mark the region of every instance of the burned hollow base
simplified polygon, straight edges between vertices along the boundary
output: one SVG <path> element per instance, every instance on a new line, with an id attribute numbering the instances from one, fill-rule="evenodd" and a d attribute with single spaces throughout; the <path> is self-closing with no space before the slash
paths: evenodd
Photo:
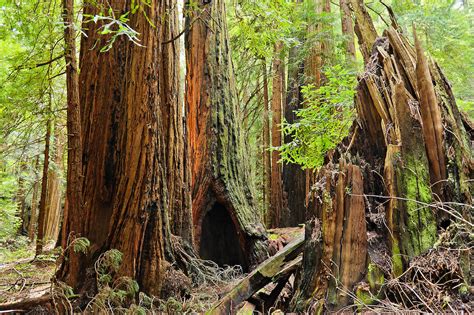
<path id="1" fill-rule="evenodd" d="M 248 271 L 248 265 L 243 252 L 235 224 L 226 208 L 221 204 L 216 202 L 207 213 L 203 216 L 199 245 L 199 253 L 202 259 L 211 260 L 215 262 L 221 267 L 226 265 L 230 266 L 241 265 L 244 271 Z"/>

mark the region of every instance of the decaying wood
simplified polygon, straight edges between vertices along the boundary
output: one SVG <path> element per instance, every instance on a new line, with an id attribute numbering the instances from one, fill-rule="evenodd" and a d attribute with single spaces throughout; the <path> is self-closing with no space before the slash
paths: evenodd
<path id="1" fill-rule="evenodd" d="M 435 93 L 434 88 L 429 70 L 429 66 L 420 43 L 417 37 L 414 29 L 416 56 L 417 63 L 416 64 L 417 88 L 420 99 L 420 109 L 423 126 L 423 132 L 426 150 L 430 167 L 430 178 L 433 189 L 442 201 L 443 188 L 445 184 L 446 176 L 445 157 L 443 145 L 443 127 L 441 119 L 441 114 Z"/>
<path id="2" fill-rule="evenodd" d="M 270 282 L 274 282 L 283 277 L 288 276 L 295 271 L 297 266 L 301 263 L 301 258 L 300 254 L 304 243 L 304 235 L 300 235 L 274 256 L 261 263 L 258 267 L 242 280 L 213 306 L 208 312 L 208 314 L 231 314 L 239 304 L 247 299 L 260 289 Z"/>
<path id="3" fill-rule="evenodd" d="M 355 25 L 354 30 L 357 35 L 359 42 L 359 47 L 365 62 L 367 62 L 371 55 L 371 49 L 377 37 L 377 33 L 374 26 L 371 18 L 365 7 L 364 0 L 350 0 L 350 3 L 355 16 Z"/>
<path id="4" fill-rule="evenodd" d="M 21 313 L 25 313 L 29 311 L 34 307 L 44 305 L 53 301 L 50 294 L 46 294 L 39 297 L 22 299 L 22 300 L 9 303 L 0 304 L 0 313 L 14 314 Z"/>
<path id="5" fill-rule="evenodd" d="M 360 48 L 371 55 L 365 57 L 366 65 L 364 73 L 359 79 L 355 101 L 358 116 L 351 133 L 328 158 L 328 163 L 318 173 L 316 183 L 313 188 L 314 208 L 309 210 L 306 227 L 306 240 L 301 279 L 291 305 L 294 310 L 315 312 L 325 310 L 337 310 L 353 302 L 353 296 L 363 293 L 355 289 L 365 283 L 375 297 L 380 286 L 374 283 L 370 273 L 377 269 L 382 276 L 396 277 L 406 269 L 411 259 L 427 251 L 435 243 L 442 220 L 454 221 L 462 215 L 470 219 L 469 208 L 472 203 L 473 186 L 468 179 L 474 174 L 472 135 L 466 129 L 469 124 L 458 110 L 449 83 L 435 62 L 426 59 L 418 40 L 416 50 L 399 30 L 390 27 L 377 41 L 371 33 L 359 34 L 364 46 Z M 446 208 L 439 200 L 453 202 L 458 206 Z M 369 44 L 374 39 L 374 46 Z"/>

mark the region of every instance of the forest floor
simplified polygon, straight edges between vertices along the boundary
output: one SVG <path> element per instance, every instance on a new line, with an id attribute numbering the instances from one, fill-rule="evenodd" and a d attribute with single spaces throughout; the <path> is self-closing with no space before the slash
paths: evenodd
<path id="1" fill-rule="evenodd" d="M 23 299 L 26 297 L 33 298 L 43 295 L 51 287 L 51 279 L 54 273 L 56 267 L 57 255 L 56 251 L 50 249 L 46 253 L 35 258 L 35 249 L 33 244 L 29 244 L 25 237 L 20 237 L 15 240 L 5 244 L 1 244 L 0 257 L 0 304 L 7 303 Z"/>
<path id="2" fill-rule="evenodd" d="M 49 248 L 48 252 L 35 258 L 35 250 L 34 245 L 29 243 L 24 237 L 19 238 L 1 246 L 0 251 L 0 304 L 8 304 L 38 298 L 51 290 L 51 280 L 56 270 L 58 258 L 58 251 Z M 217 270 L 221 272 L 230 274 L 223 277 L 228 281 L 217 283 L 201 283 L 192 287 L 186 299 L 180 299 L 170 298 L 166 300 L 160 300 L 161 307 L 157 310 L 168 312 L 201 312 L 207 310 L 242 279 L 247 276 L 233 266 Z M 268 230 L 269 248 L 272 256 L 296 237 L 304 232 L 304 227 L 295 227 L 293 228 L 283 228 Z"/>

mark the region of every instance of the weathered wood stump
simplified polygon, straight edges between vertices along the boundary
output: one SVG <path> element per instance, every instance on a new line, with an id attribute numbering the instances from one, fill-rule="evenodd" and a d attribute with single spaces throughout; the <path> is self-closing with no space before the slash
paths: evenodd
<path id="1" fill-rule="evenodd" d="M 307 214 L 306 239 L 302 271 L 298 289 L 292 301 L 292 308 L 297 311 L 309 311 L 336 310 L 358 301 L 368 302 L 367 291 L 376 296 L 384 277 L 397 277 L 404 271 L 412 259 L 430 249 L 437 239 L 439 230 L 453 221 L 469 222 L 472 209 L 473 176 L 474 164 L 472 144 L 472 125 L 458 110 L 450 85 L 436 62 L 425 57 L 419 42 L 413 47 L 404 35 L 391 27 L 374 43 L 370 59 L 366 61 L 365 72 L 359 79 L 355 101 L 357 116 L 350 135 L 327 158 L 327 164 L 318 172 L 316 184 L 313 188 L 313 205 Z"/>

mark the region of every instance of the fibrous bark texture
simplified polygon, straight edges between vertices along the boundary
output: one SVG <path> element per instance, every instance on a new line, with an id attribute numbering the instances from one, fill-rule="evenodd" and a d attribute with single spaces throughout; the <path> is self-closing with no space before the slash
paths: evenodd
<path id="1" fill-rule="evenodd" d="M 256 208 L 250 183 L 249 168 L 249 160 L 244 151 L 245 146 L 241 134 L 241 119 L 238 115 L 232 63 L 229 49 L 224 0 L 206 1 L 198 1 L 199 9 L 190 15 L 187 22 L 188 26 L 193 23 L 186 38 L 187 75 L 186 80 L 186 104 L 188 111 L 187 124 L 189 135 L 189 152 L 192 163 L 192 204 L 195 242 L 201 253 L 212 253 L 212 246 L 223 247 L 219 244 L 203 242 L 203 239 L 212 239 L 217 243 L 220 238 L 206 238 L 205 225 L 209 229 L 219 228 L 221 218 L 225 222 L 232 222 L 235 228 L 236 236 L 225 234 L 234 232 L 230 229 L 220 236 L 225 244 L 231 244 L 236 238 L 239 244 L 232 244 L 241 250 L 244 261 L 240 262 L 244 267 L 265 259 L 266 253 L 264 243 L 266 236 Z M 210 211 L 224 211 L 223 215 L 206 217 Z M 216 258 L 211 255 L 203 258 Z"/>
<path id="2" fill-rule="evenodd" d="M 283 102 L 284 98 L 283 94 L 285 77 L 284 76 L 283 49 L 283 42 L 276 42 L 274 50 L 274 54 L 272 76 L 272 97 L 271 104 L 272 116 L 271 143 L 273 148 L 277 148 L 281 146 L 282 142 L 281 121 L 282 123 Z M 283 208 L 283 193 L 282 170 L 282 163 L 279 163 L 280 155 L 278 150 L 272 150 L 271 159 L 271 186 L 269 218 L 268 225 L 273 228 L 280 227 Z"/>
<path id="3" fill-rule="evenodd" d="M 58 123 L 56 123 L 54 135 L 54 146 L 52 152 L 52 160 L 55 166 L 54 168 L 50 167 L 48 171 L 47 198 L 45 211 L 44 226 L 43 228 L 44 232 L 43 238 L 45 242 L 53 241 L 55 244 L 59 234 L 60 221 L 62 212 L 61 199 L 62 192 L 61 185 L 61 180 L 63 148 L 64 143 L 62 134 Z"/>
<path id="4" fill-rule="evenodd" d="M 269 218 L 268 217 L 270 213 L 270 205 L 271 183 L 271 155 L 270 146 L 271 148 L 270 139 L 270 127 L 269 94 L 268 83 L 267 68 L 266 61 L 264 61 L 262 66 L 263 94 L 263 126 L 262 131 L 263 133 L 262 138 L 263 146 L 262 151 L 263 159 L 262 163 L 263 167 L 263 190 L 263 204 L 264 222 L 268 222 Z"/>
<path id="5" fill-rule="evenodd" d="M 79 71 L 77 59 L 76 42 L 76 34 L 74 24 L 74 0 L 62 0 L 63 18 L 65 26 L 64 31 L 66 71 L 67 111 L 67 165 L 66 196 L 65 207 L 62 226 L 62 247 L 66 249 L 69 236 L 74 237 L 74 230 L 80 224 L 78 214 L 81 213 L 83 204 L 82 197 L 82 188 L 83 184 L 82 169 L 82 135 L 81 114 L 79 88 Z M 71 212 L 71 216 L 67 215 Z"/>
<path id="6" fill-rule="evenodd" d="M 398 30 L 391 28 L 374 42 L 374 47 L 364 47 L 360 49 L 373 52 L 366 63 L 365 72 L 359 79 L 355 101 L 358 117 L 349 136 L 327 158 L 327 163 L 318 173 L 314 191 L 314 208 L 309 210 L 302 273 L 298 291 L 293 300 L 293 309 L 300 311 L 335 310 L 354 302 L 352 297 L 369 288 L 375 297 L 378 293 L 374 279 L 374 269 L 382 276 L 396 277 L 403 273 L 412 259 L 430 249 L 436 241 L 439 229 L 451 221 L 469 219 L 473 188 L 468 178 L 472 178 L 474 166 L 471 131 L 457 108 L 449 83 L 436 63 L 426 59 L 418 41 L 415 49 Z"/>
<path id="7" fill-rule="evenodd" d="M 85 24 L 87 37 L 82 37 L 80 67 L 80 86 L 81 124 L 83 135 L 83 195 L 83 205 L 73 211 L 69 207 L 66 231 L 89 238 L 91 245 L 89 255 L 70 253 L 69 258 L 63 265 L 59 277 L 80 292 L 87 289 L 88 283 L 87 270 L 92 267 L 99 255 L 110 249 L 117 249 L 124 255 L 117 276 L 128 276 L 138 281 L 141 291 L 158 296 L 162 281 L 164 260 L 170 232 L 169 215 L 173 218 L 175 231 L 186 231 L 185 214 L 172 215 L 175 206 L 179 208 L 186 203 L 181 182 L 185 168 L 176 161 L 182 161 L 183 146 L 170 153 L 168 148 L 183 140 L 175 138 L 183 134 L 183 124 L 177 117 L 181 112 L 174 89 L 178 79 L 177 56 L 163 43 L 175 37 L 180 30 L 176 29 L 176 1 L 159 1 L 151 0 L 134 14 L 130 14 L 129 26 L 138 32 L 141 46 L 134 44 L 124 36 L 118 37 L 108 52 L 100 52 L 110 38 L 97 32 L 101 24 Z M 96 5 L 86 4 L 83 14 L 96 15 L 104 6 L 113 10 L 116 16 L 131 10 L 132 1 L 97 1 Z M 168 184 L 174 181 L 175 185 L 168 190 Z"/>

